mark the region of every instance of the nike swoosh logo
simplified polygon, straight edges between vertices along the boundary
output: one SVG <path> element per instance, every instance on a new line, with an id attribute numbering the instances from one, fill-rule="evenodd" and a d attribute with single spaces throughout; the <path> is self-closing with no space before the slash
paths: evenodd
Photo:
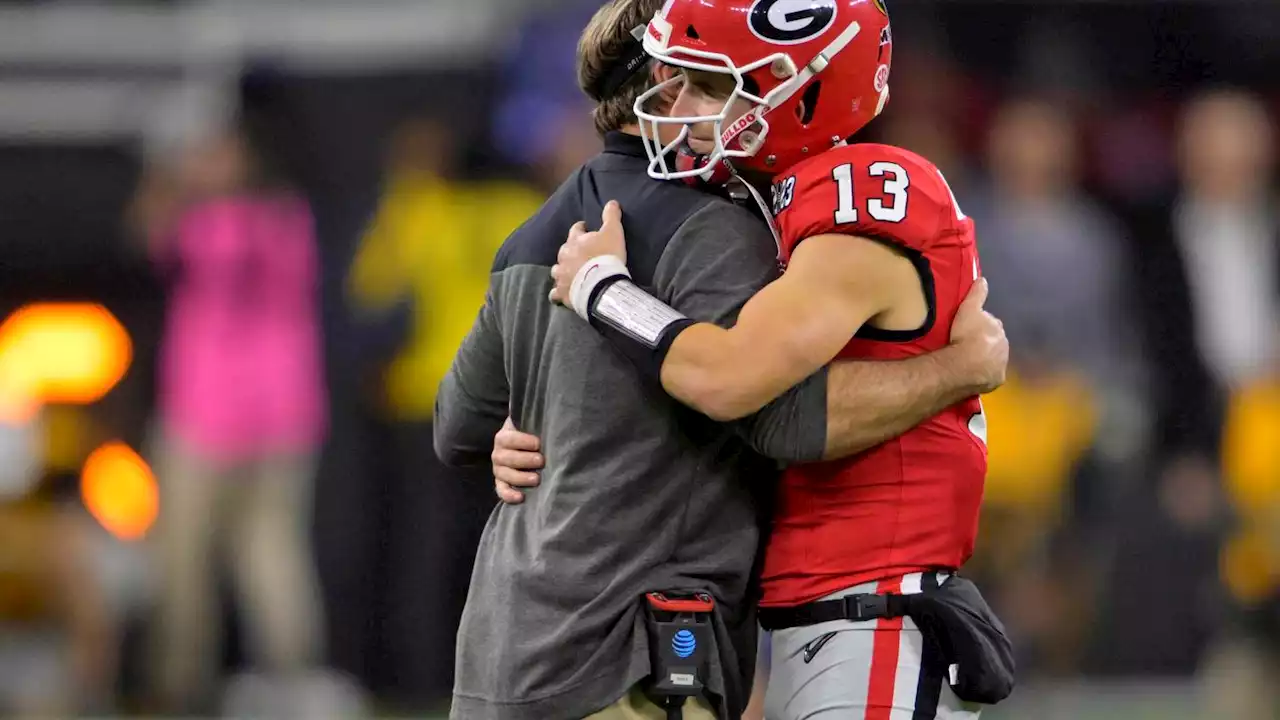
<path id="1" fill-rule="evenodd" d="M 805 645 L 803 656 L 803 663 L 809 664 L 826 643 L 836 636 L 837 632 L 830 632 L 825 634 Z"/>

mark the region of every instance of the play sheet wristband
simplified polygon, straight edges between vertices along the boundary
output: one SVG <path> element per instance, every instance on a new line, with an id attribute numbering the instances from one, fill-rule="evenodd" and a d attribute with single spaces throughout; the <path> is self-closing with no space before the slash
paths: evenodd
<path id="1" fill-rule="evenodd" d="M 592 258 L 576 274 L 570 289 L 571 304 L 575 311 L 606 337 L 647 375 L 658 379 L 666 355 L 678 334 L 696 322 L 657 299 L 633 283 L 625 263 L 617 256 L 605 255 Z"/>

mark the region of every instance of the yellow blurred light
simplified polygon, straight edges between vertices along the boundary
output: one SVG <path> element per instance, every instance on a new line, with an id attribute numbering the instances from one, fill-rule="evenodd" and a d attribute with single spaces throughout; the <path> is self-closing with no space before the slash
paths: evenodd
<path id="1" fill-rule="evenodd" d="M 38 303 L 21 307 L 0 324 L 0 378 L 4 378 L 12 397 L 33 399 L 41 403 L 87 404 L 97 401 L 118 383 L 129 367 L 132 357 L 131 342 L 127 332 L 114 316 L 103 306 L 89 303 Z"/>
<path id="2" fill-rule="evenodd" d="M 112 441 L 103 445 L 90 454 L 85 463 L 81 477 L 81 494 L 85 506 L 104 528 L 120 539 L 128 541 L 143 538 L 154 523 L 159 511 L 159 491 L 154 475 L 144 460 L 124 443 Z"/>
<path id="3" fill-rule="evenodd" d="M 1011 371 L 1005 385 L 983 398 L 984 411 L 989 419 L 988 468 L 984 496 L 987 505 L 1011 507 L 1047 514 L 1059 512 L 1073 470 L 1095 435 L 1097 420 L 1096 400 L 1089 385 L 1081 378 L 1069 373 L 1056 373 L 1029 379 Z"/>
<path id="4" fill-rule="evenodd" d="M 1251 385 L 1234 393 L 1229 404 L 1224 432 L 1223 465 L 1225 485 L 1238 510 L 1247 515 L 1263 512 L 1280 506 L 1280 439 L 1280 380 Z"/>
<path id="5" fill-rule="evenodd" d="M 1257 603 L 1266 599 L 1280 580 L 1280 569 L 1274 565 L 1274 557 L 1264 536 L 1255 528 L 1248 528 L 1240 531 L 1223 546 L 1219 560 L 1219 573 L 1226 586 L 1238 600 L 1247 604 Z"/>

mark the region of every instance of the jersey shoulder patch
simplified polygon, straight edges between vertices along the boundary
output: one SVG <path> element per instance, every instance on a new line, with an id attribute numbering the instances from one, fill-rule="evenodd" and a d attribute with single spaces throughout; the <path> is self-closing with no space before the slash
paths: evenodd
<path id="1" fill-rule="evenodd" d="M 790 171 L 779 176 L 773 187 L 773 207 L 785 259 L 805 238 L 832 233 L 858 235 L 887 240 L 917 250 L 924 250 L 944 230 L 942 226 L 948 218 L 964 219 L 944 178 L 933 164 L 912 152 L 892 146 L 872 144 L 855 144 L 832 149 L 799 164 Z"/>

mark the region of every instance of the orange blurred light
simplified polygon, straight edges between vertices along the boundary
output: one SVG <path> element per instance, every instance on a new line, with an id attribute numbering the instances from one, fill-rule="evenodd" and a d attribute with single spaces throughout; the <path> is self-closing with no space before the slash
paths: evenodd
<path id="1" fill-rule="evenodd" d="M 144 460 L 124 443 L 112 441 L 103 445 L 90 454 L 84 465 L 81 477 L 81 494 L 85 506 L 101 525 L 118 538 L 128 541 L 143 538 L 154 523 L 159 510 L 159 491 L 154 475 Z"/>
<path id="2" fill-rule="evenodd" d="M 33 395 L 25 382 L 20 382 L 16 377 L 6 374 L 4 363 L 0 360 L 0 424 L 23 426 L 33 421 L 42 406 L 39 399 Z"/>
<path id="3" fill-rule="evenodd" d="M 114 316 L 103 306 L 89 303 L 39 303 L 21 307 L 0 324 L 0 374 L 18 397 L 34 398 L 41 403 L 87 404 L 97 401 L 118 383 L 129 367 L 132 357 L 131 342 L 127 332 Z"/>

